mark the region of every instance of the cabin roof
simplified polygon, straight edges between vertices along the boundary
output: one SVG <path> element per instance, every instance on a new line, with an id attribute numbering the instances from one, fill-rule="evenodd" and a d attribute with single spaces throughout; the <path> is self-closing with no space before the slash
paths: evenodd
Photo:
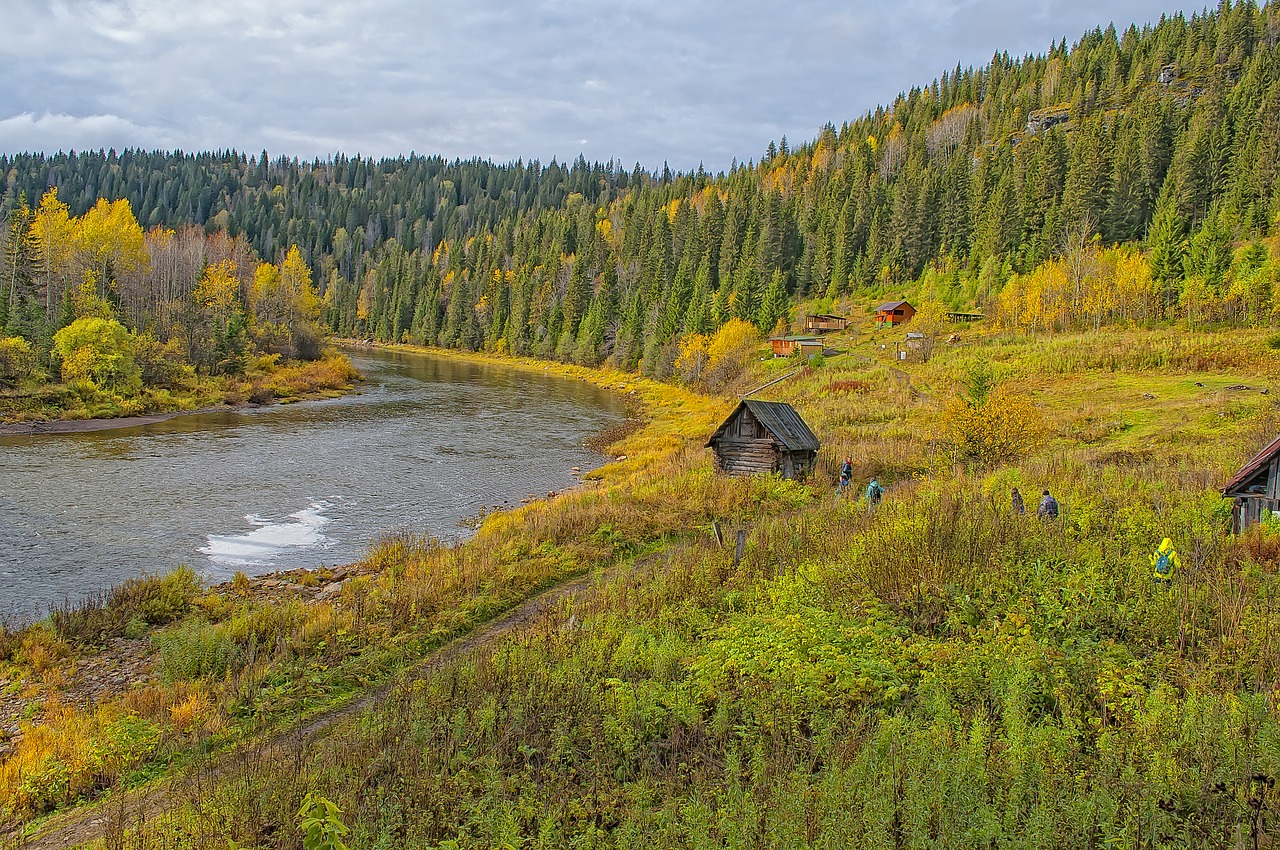
<path id="1" fill-rule="evenodd" d="M 1222 492 L 1224 496 L 1237 495 L 1243 495 L 1242 489 L 1258 474 L 1263 471 L 1276 456 L 1280 454 L 1280 436 L 1278 436 L 1252 458 L 1224 485 Z"/>
<path id="2" fill-rule="evenodd" d="M 876 308 L 875 312 L 882 312 L 891 311 L 903 306 L 911 306 L 906 300 L 901 300 L 897 301 L 886 302 Z"/>
<path id="3" fill-rule="evenodd" d="M 830 314 L 816 314 L 808 317 L 809 319 L 818 320 L 842 320 L 846 317 Z"/>
<path id="4" fill-rule="evenodd" d="M 752 414 L 778 441 L 787 451 L 819 451 L 820 445 L 817 438 L 792 406 L 786 403 L 749 400 L 742 400 L 739 405 L 711 436 L 705 446 L 710 447 L 721 434 L 740 414 L 744 408 L 749 409 Z"/>
<path id="5" fill-rule="evenodd" d="M 792 336 L 786 336 L 772 337 L 769 341 L 783 341 L 806 342 L 812 342 L 817 343 L 821 341 L 819 337 L 808 335 L 794 335 Z"/>

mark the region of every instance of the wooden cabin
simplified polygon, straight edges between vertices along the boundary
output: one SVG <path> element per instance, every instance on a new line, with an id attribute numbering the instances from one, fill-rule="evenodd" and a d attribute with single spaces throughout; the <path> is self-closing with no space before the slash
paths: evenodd
<path id="1" fill-rule="evenodd" d="M 788 357 L 793 354 L 798 353 L 805 357 L 822 353 L 825 349 L 824 345 L 817 337 L 807 336 L 787 336 L 785 337 L 775 337 L 770 339 L 775 357 Z"/>
<path id="2" fill-rule="evenodd" d="M 917 311 L 906 301 L 891 301 L 878 306 L 875 311 L 877 325 L 891 327 L 908 323 Z"/>
<path id="3" fill-rule="evenodd" d="M 844 330 L 847 326 L 848 321 L 845 317 L 830 315 L 814 315 L 806 318 L 804 330 L 808 333 L 823 333 Z"/>
<path id="4" fill-rule="evenodd" d="M 1280 511 L 1280 438 L 1279 436 L 1243 466 L 1227 483 L 1222 490 L 1222 495 L 1233 500 L 1232 523 L 1234 532 L 1239 533 L 1267 517 L 1270 512 Z"/>
<path id="5" fill-rule="evenodd" d="M 776 472 L 787 478 L 805 478 L 811 471 L 820 446 L 817 438 L 792 406 L 786 403 L 749 400 L 742 401 L 734 411 L 711 436 L 706 445 L 714 450 L 717 470 L 732 475 Z"/>

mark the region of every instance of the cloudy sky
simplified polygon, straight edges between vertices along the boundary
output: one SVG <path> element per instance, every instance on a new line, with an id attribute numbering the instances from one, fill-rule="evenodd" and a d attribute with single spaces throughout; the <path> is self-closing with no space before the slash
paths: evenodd
<path id="1" fill-rule="evenodd" d="M 997 49 L 1020 55 L 1114 20 L 1118 27 L 1158 20 L 1162 12 L 1203 6 L 1146 0 L 907 0 L 867 3 L 818 0 L 778 4 L 744 0 L 596 0 L 2 0 L 0 21 L 0 151 L 113 147 L 262 150 L 309 158 L 339 151 L 378 156 L 415 152 L 498 159 L 576 157 L 658 167 L 723 169 L 736 159 L 758 158 L 771 139 L 810 140 L 825 122 L 842 123 L 957 64 L 983 65 Z"/>

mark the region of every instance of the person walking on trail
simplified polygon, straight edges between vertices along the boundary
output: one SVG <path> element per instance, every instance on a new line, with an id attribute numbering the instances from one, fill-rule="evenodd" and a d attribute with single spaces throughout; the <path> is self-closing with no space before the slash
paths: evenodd
<path id="1" fill-rule="evenodd" d="M 852 474 L 853 469 L 851 457 L 846 457 L 842 465 L 837 490 L 838 495 L 846 495 L 851 484 Z"/>
<path id="2" fill-rule="evenodd" d="M 1180 559 L 1170 539 L 1165 537 L 1159 547 L 1152 555 L 1150 559 L 1153 570 L 1153 582 L 1166 585 L 1171 582 L 1176 571 L 1180 566 Z"/>
<path id="3" fill-rule="evenodd" d="M 882 500 L 885 490 L 874 477 L 868 485 L 866 491 L 866 498 L 869 506 L 872 507 L 878 506 Z"/>
<path id="4" fill-rule="evenodd" d="M 1043 519 L 1056 519 L 1059 515 L 1059 504 L 1046 488 L 1043 492 L 1043 497 L 1038 509 L 1038 516 Z"/>
<path id="5" fill-rule="evenodd" d="M 1013 487 L 1011 491 L 1011 504 L 1013 512 L 1020 516 L 1025 514 L 1025 506 L 1023 498 L 1017 487 Z"/>

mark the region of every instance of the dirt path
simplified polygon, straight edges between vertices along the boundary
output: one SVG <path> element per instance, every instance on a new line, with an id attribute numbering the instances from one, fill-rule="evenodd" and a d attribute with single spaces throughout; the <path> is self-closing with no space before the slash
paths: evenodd
<path id="1" fill-rule="evenodd" d="M 182 775 L 167 779 L 148 789 L 131 792 L 94 806 L 75 810 L 52 820 L 33 836 L 24 840 L 10 834 L 0 846 L 33 850 L 52 850 L 80 845 L 101 837 L 110 827 L 145 822 L 169 808 L 172 802 L 182 799 L 181 791 L 187 780 L 194 779 L 202 785 L 222 777 L 251 749 L 264 754 L 310 741 L 337 724 L 383 702 L 394 689 L 427 677 L 441 667 L 472 651 L 489 646 L 509 634 L 533 622 L 563 598 L 581 593 L 592 585 L 595 575 L 588 574 L 553 587 L 527 600 L 505 614 L 478 627 L 469 633 L 436 651 L 389 681 L 354 701 L 322 713 L 299 725 L 280 730 L 255 743 L 247 744 L 218 756 L 210 763 L 196 767 L 193 776 Z"/>

